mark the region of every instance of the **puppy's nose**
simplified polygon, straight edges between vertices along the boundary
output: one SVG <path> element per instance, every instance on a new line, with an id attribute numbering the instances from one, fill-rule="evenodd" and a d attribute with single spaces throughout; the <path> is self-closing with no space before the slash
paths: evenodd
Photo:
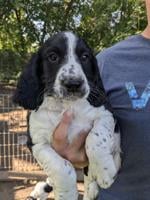
<path id="1" fill-rule="evenodd" d="M 66 79 L 68 80 L 63 80 L 62 83 L 62 85 L 66 87 L 68 90 L 73 91 L 77 90 L 82 86 L 83 82 L 83 80 L 81 79 Z"/>

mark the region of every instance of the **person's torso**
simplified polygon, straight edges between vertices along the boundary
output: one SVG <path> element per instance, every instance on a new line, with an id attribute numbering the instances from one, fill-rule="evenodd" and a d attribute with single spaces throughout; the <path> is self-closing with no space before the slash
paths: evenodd
<path id="1" fill-rule="evenodd" d="M 114 184 L 109 189 L 101 191 L 100 200 L 150 200 L 150 40 L 146 39 L 139 35 L 140 36 L 134 36 L 110 48 L 103 53 L 97 56 L 98 61 L 104 86 L 109 99 L 119 123 L 121 130 L 122 165 L 120 172 Z"/>

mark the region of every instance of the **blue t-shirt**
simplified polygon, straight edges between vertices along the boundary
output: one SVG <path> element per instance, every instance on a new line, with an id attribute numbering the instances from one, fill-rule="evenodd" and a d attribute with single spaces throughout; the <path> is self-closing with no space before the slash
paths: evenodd
<path id="1" fill-rule="evenodd" d="M 146 39 L 141 35 L 135 35 L 137 36 L 132 36 L 125 40 L 120 42 L 97 55 L 97 58 L 103 83 L 108 97 L 119 123 L 121 131 L 122 164 L 122 166 L 117 178 L 110 188 L 105 190 L 100 190 L 99 200 L 150 200 L 150 39 Z"/>

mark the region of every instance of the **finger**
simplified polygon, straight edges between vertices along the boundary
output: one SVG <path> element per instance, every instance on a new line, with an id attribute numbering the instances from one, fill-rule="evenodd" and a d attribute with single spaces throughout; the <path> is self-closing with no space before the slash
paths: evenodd
<path id="1" fill-rule="evenodd" d="M 56 141 L 61 141 L 61 143 L 65 143 L 68 142 L 67 137 L 68 133 L 68 129 L 73 117 L 73 115 L 70 111 L 66 111 L 63 115 L 61 122 L 59 124 L 54 132 L 53 139 Z"/>
<path id="2" fill-rule="evenodd" d="M 76 161 L 75 159 L 73 165 L 77 168 L 82 168 L 88 165 L 88 159 L 86 153 L 85 148 L 82 148 L 78 154 L 78 158 Z"/>
<path id="3" fill-rule="evenodd" d="M 86 163 L 87 164 L 88 163 L 88 159 L 85 148 L 82 148 L 80 154 L 80 160 L 82 163 Z"/>
<path id="4" fill-rule="evenodd" d="M 61 121 L 65 124 L 69 125 L 71 122 L 73 118 L 73 112 L 72 112 L 68 110 L 63 113 L 63 117 Z"/>

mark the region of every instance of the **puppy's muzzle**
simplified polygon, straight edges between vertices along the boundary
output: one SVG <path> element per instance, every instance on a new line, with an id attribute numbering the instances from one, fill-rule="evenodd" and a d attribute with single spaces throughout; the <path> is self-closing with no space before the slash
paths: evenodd
<path id="1" fill-rule="evenodd" d="M 80 78 L 67 78 L 69 79 L 65 79 L 61 80 L 61 85 L 65 92 L 66 94 L 67 92 L 67 96 L 71 95 L 80 96 L 81 96 L 81 97 L 85 95 L 85 93 L 84 80 Z"/>

